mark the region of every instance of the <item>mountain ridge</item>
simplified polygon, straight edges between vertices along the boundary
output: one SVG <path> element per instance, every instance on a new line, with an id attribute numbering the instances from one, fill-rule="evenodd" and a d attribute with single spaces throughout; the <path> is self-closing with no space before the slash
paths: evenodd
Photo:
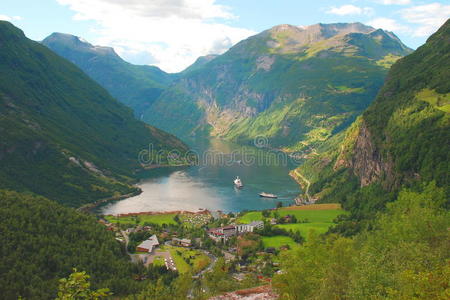
<path id="1" fill-rule="evenodd" d="M 435 181 L 438 186 L 446 188 L 447 195 L 449 191 L 449 147 L 441 143 L 450 139 L 450 87 L 448 83 L 450 60 L 450 47 L 447 42 L 450 36 L 450 21 L 447 21 L 427 42 L 413 53 L 401 59 L 393 65 L 385 82 L 376 99 L 368 108 L 349 128 L 333 141 L 324 146 L 316 157 L 306 161 L 297 171 L 306 176 L 311 182 L 310 192 L 315 198 L 325 202 L 341 202 L 346 208 L 354 210 L 354 214 L 358 218 L 371 214 L 370 210 L 381 210 L 386 202 L 395 198 L 395 194 L 402 186 L 413 187 L 425 182 Z"/>
<path id="2" fill-rule="evenodd" d="M 310 145 L 327 138 L 340 127 L 354 120 L 357 115 L 364 110 L 375 96 L 384 79 L 387 69 L 394 60 L 412 51 L 394 36 L 361 24 L 313 25 L 314 33 L 295 26 L 281 25 L 265 31 L 240 42 L 218 57 L 192 72 L 185 75 L 165 90 L 144 115 L 143 120 L 151 124 L 155 124 L 181 137 L 196 135 L 206 136 L 210 135 L 248 143 L 257 136 L 264 135 L 272 141 L 274 147 L 296 150 L 305 149 L 300 143 L 305 140 Z M 188 120 L 186 126 L 178 126 L 175 121 L 181 118 Z M 360 28 L 361 33 L 346 33 L 353 28 Z M 321 32 L 324 27 L 327 39 L 323 39 Z M 305 44 L 306 40 L 318 41 L 311 44 Z M 335 118 L 331 123 L 325 124 L 329 118 Z"/>
<path id="3" fill-rule="evenodd" d="M 125 61 L 110 47 L 96 46 L 79 37 L 70 34 L 58 33 L 53 33 L 43 40 L 41 43 L 49 48 L 53 51 L 80 67 L 84 72 L 110 92 L 112 96 L 133 109 L 137 118 L 144 111 L 178 75 L 167 73 L 155 66 L 141 65 L 134 65 Z"/>
<path id="4" fill-rule="evenodd" d="M 136 188 L 131 185 L 135 170 L 141 168 L 138 158 L 138 153 L 152 144 L 155 150 L 165 150 L 178 149 L 182 152 L 187 150 L 187 146 L 173 136 L 135 119 L 130 109 L 121 104 L 111 97 L 106 90 L 92 80 L 73 64 L 57 55 L 41 44 L 27 39 L 22 31 L 8 22 L 2 21 L 0 27 L 0 127 L 2 134 L 0 145 L 0 160 L 2 164 L 0 171 L 0 188 L 32 192 L 63 203 L 70 206 L 78 206 L 104 198 L 136 192 Z"/>

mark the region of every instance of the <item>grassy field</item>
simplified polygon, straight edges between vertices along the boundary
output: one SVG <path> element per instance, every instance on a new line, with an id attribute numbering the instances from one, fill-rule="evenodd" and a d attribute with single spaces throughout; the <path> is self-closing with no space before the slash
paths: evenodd
<path id="1" fill-rule="evenodd" d="M 332 223 L 335 218 L 339 215 L 343 214 L 345 212 L 341 209 L 337 210 L 336 209 L 328 210 L 295 210 L 283 209 L 279 209 L 278 212 L 280 216 L 291 215 L 295 215 L 298 220 L 303 220 L 307 219 L 311 223 L 315 222 L 324 223 Z"/>
<path id="2" fill-rule="evenodd" d="M 109 216 L 105 216 L 106 220 L 112 223 L 133 224 L 137 224 L 136 222 L 141 225 L 143 225 L 146 223 L 159 224 L 157 225 L 168 224 L 175 224 L 177 223 L 173 220 L 176 215 L 177 214 L 159 214 L 155 215 L 149 215 L 127 216 L 121 217 Z"/>
<path id="3" fill-rule="evenodd" d="M 179 255 L 177 251 L 180 248 L 178 248 L 173 247 L 169 248 L 170 253 L 174 261 L 176 267 L 179 273 L 186 273 L 190 271 L 191 270 L 191 266 L 185 261 L 181 255 Z"/>
<path id="4" fill-rule="evenodd" d="M 330 223 L 340 214 L 345 214 L 346 212 L 340 208 L 340 206 L 336 204 L 319 204 L 315 205 L 297 207 L 295 206 L 293 207 L 281 208 L 276 210 L 280 216 L 291 215 L 295 215 L 298 220 L 308 219 L 309 222 Z M 238 222 L 246 224 L 255 221 L 264 219 L 260 211 L 256 211 L 254 212 L 249 212 L 242 216 L 238 218 Z M 272 218 L 275 210 L 273 210 L 271 216 Z"/>
<path id="5" fill-rule="evenodd" d="M 306 223 L 286 224 L 278 225 L 276 226 L 287 230 L 299 231 L 304 238 L 306 239 L 311 229 L 320 234 L 327 232 L 328 228 L 334 223 L 324 223 L 315 222 L 311 223 Z"/>
<path id="6" fill-rule="evenodd" d="M 280 217 L 287 215 L 295 215 L 298 221 L 302 221 L 306 220 L 309 221 L 305 223 L 287 224 L 276 225 L 287 230 L 299 231 L 306 239 L 311 229 L 312 229 L 319 233 L 325 233 L 329 227 L 333 225 L 333 220 L 339 215 L 347 213 L 343 210 L 342 210 L 339 204 L 314 204 L 316 205 L 296 206 L 281 208 L 276 210 Z M 238 223 L 249 223 L 258 220 L 264 220 L 264 218 L 260 212 L 249 212 L 238 218 Z M 270 218 L 273 217 L 275 210 L 273 210 Z"/>
<path id="7" fill-rule="evenodd" d="M 286 236 L 274 236 L 272 237 L 262 237 L 262 240 L 264 248 L 272 247 L 275 248 L 279 249 L 281 246 L 285 245 L 289 245 L 291 249 L 299 245 L 291 238 Z"/>
<path id="8" fill-rule="evenodd" d="M 165 262 L 163 257 L 162 256 L 158 256 L 154 258 L 153 263 L 154 266 L 165 266 Z"/>
<path id="9" fill-rule="evenodd" d="M 190 271 L 195 274 L 203 269 L 208 266 L 210 262 L 210 258 L 202 252 L 185 248 L 179 247 L 168 247 L 169 250 L 173 258 L 175 264 L 177 268 L 180 273 L 186 273 Z M 189 261 L 190 263 L 186 262 Z"/>
<path id="10" fill-rule="evenodd" d="M 251 221 L 255 221 L 262 220 L 263 218 L 261 212 L 257 211 L 253 212 L 249 212 L 242 216 L 238 218 L 238 222 L 243 224 L 247 224 L 253 222 Z"/>
<path id="11" fill-rule="evenodd" d="M 433 90 L 428 89 L 424 89 L 417 94 L 417 98 L 423 101 L 427 102 L 434 107 L 447 113 L 450 113 L 450 93 L 444 94 L 440 94 Z"/>

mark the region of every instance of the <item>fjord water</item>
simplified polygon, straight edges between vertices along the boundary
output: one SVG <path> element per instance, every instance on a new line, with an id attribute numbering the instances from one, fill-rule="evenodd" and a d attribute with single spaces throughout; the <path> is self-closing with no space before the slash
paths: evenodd
<path id="1" fill-rule="evenodd" d="M 251 146 L 243 146 L 220 140 L 215 139 L 205 142 L 192 144 L 191 148 L 198 154 L 199 161 L 197 165 L 185 168 L 163 168 L 147 171 L 144 177 L 138 185 L 144 191 L 137 196 L 107 204 L 98 208 L 98 212 L 104 214 L 115 214 L 137 212 L 185 210 L 195 211 L 199 209 L 220 210 L 224 212 L 273 208 L 280 201 L 285 205 L 293 204 L 293 200 L 300 192 L 299 186 L 288 174 L 291 169 L 295 168 L 296 162 L 291 158 L 282 153 Z M 241 189 L 235 188 L 233 182 L 236 176 L 240 176 L 245 187 Z M 262 191 L 278 195 L 278 199 L 261 198 L 258 194 Z M 260 140 L 258 146 L 264 146 L 265 140 Z"/>

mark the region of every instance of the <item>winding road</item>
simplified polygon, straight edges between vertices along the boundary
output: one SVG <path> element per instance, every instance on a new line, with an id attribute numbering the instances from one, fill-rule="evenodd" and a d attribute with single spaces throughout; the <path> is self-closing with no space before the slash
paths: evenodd
<path id="1" fill-rule="evenodd" d="M 304 193 L 306 196 L 309 202 L 311 202 L 311 198 L 309 194 L 309 189 L 311 184 L 309 180 L 307 179 L 300 173 L 296 170 L 294 170 L 295 175 L 299 177 L 305 182 L 306 182 L 306 188 Z"/>

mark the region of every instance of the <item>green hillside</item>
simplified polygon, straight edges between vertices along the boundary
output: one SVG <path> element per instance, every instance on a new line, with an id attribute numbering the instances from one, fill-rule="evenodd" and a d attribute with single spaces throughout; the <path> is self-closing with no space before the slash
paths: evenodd
<path id="1" fill-rule="evenodd" d="M 59 33 L 53 33 L 41 42 L 58 54 L 72 62 L 85 72 L 89 76 L 110 92 L 111 95 L 134 110 L 136 116 L 140 117 L 143 111 L 149 108 L 153 102 L 162 92 L 178 75 L 172 74 L 168 74 L 154 66 L 134 65 L 126 62 L 117 55 L 113 49 L 108 47 L 94 46 L 78 37 L 72 35 Z"/>
<path id="2" fill-rule="evenodd" d="M 77 206 L 117 194 L 124 194 L 136 191 L 130 184 L 134 171 L 140 168 L 138 153 L 152 144 L 155 150 L 187 150 L 186 146 L 176 138 L 155 128 L 135 120 L 130 109 L 119 103 L 74 65 L 54 53 L 44 46 L 25 37 L 22 31 L 7 22 L 0 21 L 0 165 L 0 187 L 20 191 L 30 191 L 71 206 Z"/>
<path id="3" fill-rule="evenodd" d="M 6 300 L 17 299 L 19 295 L 25 299 L 55 299 L 59 278 L 67 277 L 74 268 L 87 271 L 91 276 L 91 282 L 95 288 L 109 286 L 116 295 L 127 294 L 138 291 L 140 284 L 132 279 L 136 268 L 128 261 L 128 257 L 123 252 L 120 245 L 114 238 L 113 233 L 109 232 L 92 217 L 77 212 L 73 209 L 64 207 L 45 198 L 5 191 L 0 191 L 0 213 L 1 217 L 0 228 L 2 239 L 0 246 L 0 286 L 1 298 Z"/>
<path id="4" fill-rule="evenodd" d="M 224 54 L 193 68 L 167 89 L 162 94 L 145 114 L 143 120 L 182 137 L 196 135 L 217 136 L 246 143 L 261 135 L 268 138 L 272 147 L 282 148 L 287 151 L 311 150 L 350 124 L 373 100 L 382 84 L 389 67 L 398 58 L 411 52 L 394 34 L 357 23 L 347 24 L 319 24 L 302 28 L 289 25 L 280 25 L 240 42 Z M 179 124 L 178 119 L 186 120 L 183 125 Z"/>
<path id="5" fill-rule="evenodd" d="M 450 21 L 447 21 L 440 30 L 429 38 L 426 44 L 393 65 L 388 75 L 386 82 L 373 103 L 349 128 L 346 132 L 338 135 L 323 145 L 319 150 L 318 156 L 309 160 L 296 171 L 312 182 L 308 193 L 323 202 L 334 202 L 339 201 L 358 218 L 373 216 L 374 212 L 384 208 L 385 202 L 394 199 L 397 191 L 403 186 L 417 187 L 422 182 L 435 181 L 439 187 L 445 187 L 448 195 L 450 183 L 449 179 L 450 139 L 450 116 L 448 111 L 450 86 L 448 79 L 450 75 Z"/>

